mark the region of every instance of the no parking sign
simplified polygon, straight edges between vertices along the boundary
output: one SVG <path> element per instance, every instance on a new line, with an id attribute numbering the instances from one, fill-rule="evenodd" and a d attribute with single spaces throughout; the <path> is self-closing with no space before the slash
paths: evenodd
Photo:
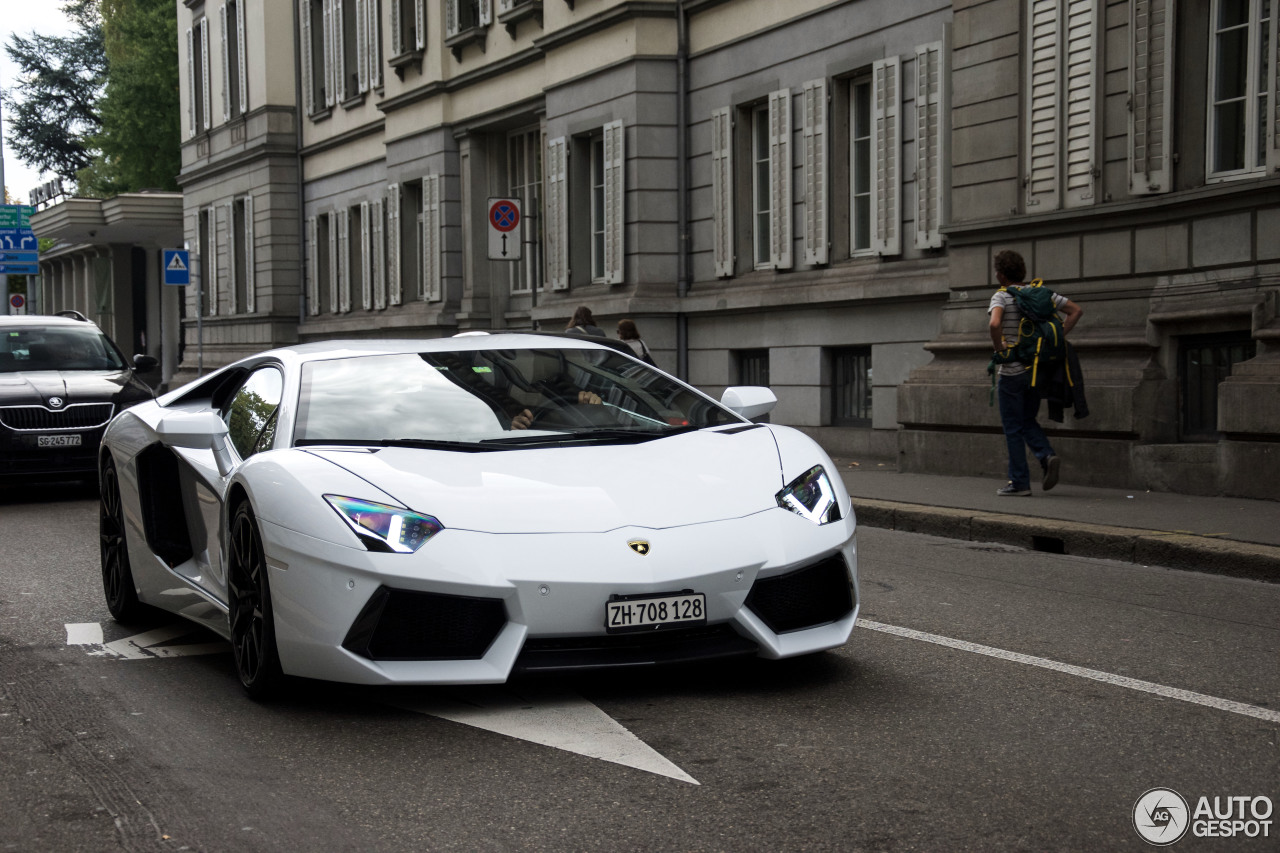
<path id="1" fill-rule="evenodd" d="M 26 314 L 26 297 L 22 294 L 12 294 L 9 298 L 10 314 Z"/>
<path id="2" fill-rule="evenodd" d="M 493 260 L 517 260 L 521 259 L 522 243 L 519 227 L 522 219 L 520 199 L 510 198 L 490 198 L 489 202 L 488 215 L 488 259 Z"/>

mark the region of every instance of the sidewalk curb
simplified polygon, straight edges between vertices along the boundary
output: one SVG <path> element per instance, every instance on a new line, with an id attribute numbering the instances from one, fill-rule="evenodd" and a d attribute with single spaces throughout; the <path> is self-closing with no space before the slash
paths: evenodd
<path id="1" fill-rule="evenodd" d="M 1173 532 L 1167 532 L 971 510 L 851 497 L 858 524 L 969 541 L 996 542 L 1039 551 L 1115 560 L 1280 583 L 1280 547 Z"/>

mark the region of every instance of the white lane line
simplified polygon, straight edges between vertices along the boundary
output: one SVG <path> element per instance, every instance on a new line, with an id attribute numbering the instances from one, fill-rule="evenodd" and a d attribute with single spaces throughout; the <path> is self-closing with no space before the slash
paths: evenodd
<path id="1" fill-rule="evenodd" d="M 394 706 L 597 759 L 630 767 L 696 785 L 700 783 L 646 744 L 599 708 L 581 697 L 565 693 L 523 690 L 519 695 L 507 688 L 450 691 L 451 696 L 436 694 L 419 701 L 390 703 Z"/>
<path id="2" fill-rule="evenodd" d="M 914 630 L 861 619 L 856 623 L 860 627 L 1009 661 L 1042 668 L 1177 700 L 1256 718 L 1269 722 L 1280 723 L 1280 712 L 1256 706 L 1096 670 Z"/>
<path id="3" fill-rule="evenodd" d="M 69 623 L 65 624 L 68 645 L 100 645 L 105 641 L 100 623 Z"/>

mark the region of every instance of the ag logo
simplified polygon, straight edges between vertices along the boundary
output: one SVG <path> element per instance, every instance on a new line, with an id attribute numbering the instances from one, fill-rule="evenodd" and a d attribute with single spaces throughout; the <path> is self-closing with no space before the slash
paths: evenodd
<path id="1" fill-rule="evenodd" d="M 49 398 L 48 402 L 51 407 L 55 409 L 61 408 L 64 402 L 61 397 L 54 396 Z"/>
<path id="2" fill-rule="evenodd" d="M 650 543 L 645 540 L 630 540 L 627 545 L 636 553 L 642 556 L 646 556 L 650 550 Z"/>
<path id="3" fill-rule="evenodd" d="M 1187 831 L 1190 821 L 1190 815 L 1185 799 L 1174 790 L 1166 788 L 1152 788 L 1145 793 L 1135 802 L 1132 819 L 1135 829 L 1144 840 L 1155 846 L 1166 846 L 1177 842 Z"/>

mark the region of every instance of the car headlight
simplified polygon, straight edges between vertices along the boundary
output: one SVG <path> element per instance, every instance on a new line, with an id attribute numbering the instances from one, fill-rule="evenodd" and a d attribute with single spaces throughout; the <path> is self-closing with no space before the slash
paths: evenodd
<path id="1" fill-rule="evenodd" d="M 348 524 L 369 550 L 402 553 L 414 553 L 429 539 L 443 529 L 443 525 L 434 517 L 417 513 L 410 510 L 348 497 L 325 494 L 324 498 Z"/>
<path id="2" fill-rule="evenodd" d="M 840 520 L 841 516 L 837 495 L 825 470 L 820 466 L 815 466 L 794 480 L 776 495 L 778 505 L 820 525 Z"/>

